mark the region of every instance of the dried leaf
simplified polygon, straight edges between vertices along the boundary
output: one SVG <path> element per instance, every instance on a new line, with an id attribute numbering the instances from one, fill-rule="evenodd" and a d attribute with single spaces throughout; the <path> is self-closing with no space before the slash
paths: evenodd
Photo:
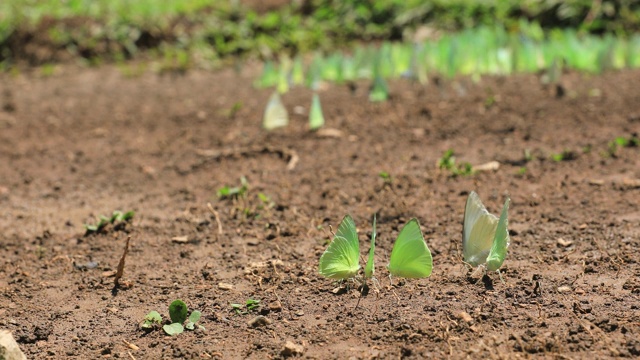
<path id="1" fill-rule="evenodd" d="M 119 262 L 115 276 L 114 281 L 115 286 L 118 287 L 119 285 L 119 280 L 122 278 L 124 269 L 126 255 L 127 255 L 129 247 L 131 237 L 129 236 L 127 239 L 124 250 L 123 254 Z"/>

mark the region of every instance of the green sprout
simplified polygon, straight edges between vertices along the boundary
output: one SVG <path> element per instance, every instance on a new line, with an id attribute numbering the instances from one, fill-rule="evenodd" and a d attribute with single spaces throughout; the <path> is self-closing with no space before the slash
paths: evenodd
<path id="1" fill-rule="evenodd" d="M 438 167 L 441 169 L 450 170 L 454 168 L 455 164 L 455 159 L 454 152 L 452 149 L 448 149 L 438 161 Z"/>
<path id="2" fill-rule="evenodd" d="M 166 324 L 162 327 L 166 334 L 173 336 L 182 333 L 185 328 L 189 330 L 194 330 L 197 322 L 200 320 L 202 313 L 197 310 L 192 311 L 190 315 L 187 318 L 188 311 L 187 306 L 183 301 L 178 299 L 173 301 L 169 306 L 170 324 Z M 162 322 L 162 316 L 156 311 L 150 311 L 145 317 L 143 321 L 140 325 L 140 328 L 144 330 L 152 330 L 158 327 Z M 199 329 L 203 330 L 205 329 L 202 325 L 197 325 Z"/>
<path id="3" fill-rule="evenodd" d="M 453 176 L 462 175 L 464 176 L 473 174 L 473 169 L 471 164 L 467 162 L 460 164 L 456 164 L 456 159 L 454 155 L 454 151 L 452 149 L 448 149 L 438 161 L 438 167 L 441 169 L 450 171 Z"/>
<path id="4" fill-rule="evenodd" d="M 230 305 L 233 311 L 234 311 L 239 315 L 243 315 L 255 310 L 257 310 L 260 305 L 260 300 L 252 299 L 250 298 L 246 300 L 245 304 L 235 303 L 231 303 Z"/>
<path id="5" fill-rule="evenodd" d="M 135 213 L 134 211 L 128 211 L 123 213 L 122 211 L 117 210 L 113 212 L 111 217 L 107 217 L 103 215 L 100 215 L 97 223 L 89 224 L 84 224 L 86 231 L 85 235 L 86 235 L 103 231 L 106 226 L 113 223 L 116 227 L 123 226 L 128 222 L 134 217 Z"/>
<path id="6" fill-rule="evenodd" d="M 574 160 L 576 159 L 576 154 L 573 152 L 568 150 L 564 150 L 560 153 L 553 154 L 552 153 L 551 158 L 554 162 L 558 162 Z"/>
<path id="7" fill-rule="evenodd" d="M 217 194 L 218 198 L 223 199 L 231 199 L 244 198 L 249 189 L 249 185 L 246 177 L 242 176 L 240 179 L 240 186 L 236 187 L 225 186 L 217 190 Z"/>
<path id="8" fill-rule="evenodd" d="M 390 184 L 392 181 L 391 175 L 387 172 L 386 171 L 382 171 L 378 174 L 381 179 L 383 179 L 384 183 L 386 184 Z"/>
<path id="9" fill-rule="evenodd" d="M 141 328 L 145 330 L 151 330 L 157 327 L 161 324 L 162 320 L 161 316 L 156 310 L 149 312 L 145 317 L 143 321 L 140 325 Z"/>
<path id="10" fill-rule="evenodd" d="M 637 147 L 640 146 L 640 140 L 636 136 L 632 136 L 628 138 L 624 137 L 617 137 L 613 140 L 608 143 L 608 151 L 607 155 L 612 156 L 610 157 L 615 157 L 619 148 Z"/>

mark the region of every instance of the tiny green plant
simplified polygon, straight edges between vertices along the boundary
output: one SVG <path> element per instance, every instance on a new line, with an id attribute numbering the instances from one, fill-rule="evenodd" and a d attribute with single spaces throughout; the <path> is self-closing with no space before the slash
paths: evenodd
<path id="1" fill-rule="evenodd" d="M 187 317 L 188 312 L 187 305 L 181 300 L 177 299 L 172 302 L 169 307 L 169 315 L 171 323 L 166 324 L 162 327 L 165 333 L 172 336 L 182 333 L 185 328 L 189 330 L 194 330 L 197 325 L 199 329 L 204 330 L 204 327 L 196 323 L 201 319 L 201 312 L 197 310 L 192 311 L 190 315 Z M 140 328 L 144 330 L 153 330 L 159 327 L 162 322 L 162 316 L 156 311 L 150 311 L 145 317 L 143 321 L 140 325 Z"/>
<path id="2" fill-rule="evenodd" d="M 454 151 L 452 149 L 448 149 L 438 161 L 438 167 L 441 169 L 450 171 L 453 176 L 462 175 L 464 176 L 473 174 L 473 169 L 470 163 L 466 162 L 459 164 L 456 163 L 456 159 L 454 155 Z"/>
<path id="3" fill-rule="evenodd" d="M 551 158 L 554 162 L 558 162 L 574 160 L 576 159 L 576 155 L 573 151 L 565 150 L 564 150 L 560 153 L 553 154 L 552 153 Z"/>
<path id="4" fill-rule="evenodd" d="M 140 325 L 141 328 L 145 330 L 151 330 L 156 328 L 160 325 L 162 321 L 162 317 L 161 316 L 156 310 L 149 312 L 145 317 L 143 321 Z"/>
<path id="5" fill-rule="evenodd" d="M 92 224 L 84 224 L 86 231 L 85 235 L 86 235 L 103 231 L 107 225 L 112 224 L 116 227 L 123 226 L 133 218 L 136 212 L 132 211 L 124 212 L 117 210 L 112 213 L 111 217 L 100 215 L 97 222 Z"/>
<path id="6" fill-rule="evenodd" d="M 391 175 L 387 172 L 386 171 L 382 171 L 377 175 L 383 180 L 385 184 L 389 184 L 392 183 L 392 179 Z"/>
<path id="7" fill-rule="evenodd" d="M 217 195 L 219 199 L 231 199 L 244 198 L 248 192 L 249 186 L 248 182 L 245 176 L 240 177 L 240 186 L 235 187 L 225 186 L 217 190 Z"/>
<path id="8" fill-rule="evenodd" d="M 234 310 L 236 314 L 241 315 L 254 311 L 258 309 L 260 305 L 260 300 L 248 298 L 244 304 L 236 303 L 231 303 L 230 305 L 233 312 Z"/>
<path id="9" fill-rule="evenodd" d="M 636 136 L 632 136 L 628 138 L 624 137 L 617 137 L 613 140 L 608 143 L 608 155 L 613 157 L 617 156 L 618 149 L 621 148 L 636 147 L 640 146 L 640 140 Z"/>

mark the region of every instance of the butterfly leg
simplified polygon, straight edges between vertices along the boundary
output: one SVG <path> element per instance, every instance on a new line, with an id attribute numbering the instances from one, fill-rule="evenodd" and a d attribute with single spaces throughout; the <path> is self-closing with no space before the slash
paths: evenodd
<path id="1" fill-rule="evenodd" d="M 499 270 L 499 269 L 495 271 L 498 273 L 498 274 L 502 283 L 505 284 L 507 283 L 505 282 L 501 273 Z"/>

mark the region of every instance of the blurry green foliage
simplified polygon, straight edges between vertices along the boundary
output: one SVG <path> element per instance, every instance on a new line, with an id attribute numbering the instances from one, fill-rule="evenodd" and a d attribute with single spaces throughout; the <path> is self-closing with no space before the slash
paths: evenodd
<path id="1" fill-rule="evenodd" d="M 2 0 L 0 4 L 0 64 L 23 59 L 35 65 L 57 61 L 56 51 L 65 51 L 76 57 L 87 59 L 98 57 L 114 60 L 131 58 L 147 50 L 158 49 L 160 59 L 164 58 L 163 69 L 181 70 L 190 66 L 215 63 L 230 56 L 245 55 L 273 58 L 284 51 L 292 53 L 332 49 L 360 40 L 406 40 L 422 25 L 435 29 L 455 31 L 483 25 L 503 27 L 509 31 L 520 30 L 529 23 L 539 24 L 538 29 L 570 28 L 595 33 L 629 34 L 640 29 L 640 2 L 629 0 L 565 0 L 484 0 L 300 0 L 262 14 L 245 7 L 238 0 L 72 0 L 58 1 L 36 0 Z M 27 52 L 29 39 L 37 39 L 39 44 L 48 42 L 55 51 L 44 57 Z"/>

